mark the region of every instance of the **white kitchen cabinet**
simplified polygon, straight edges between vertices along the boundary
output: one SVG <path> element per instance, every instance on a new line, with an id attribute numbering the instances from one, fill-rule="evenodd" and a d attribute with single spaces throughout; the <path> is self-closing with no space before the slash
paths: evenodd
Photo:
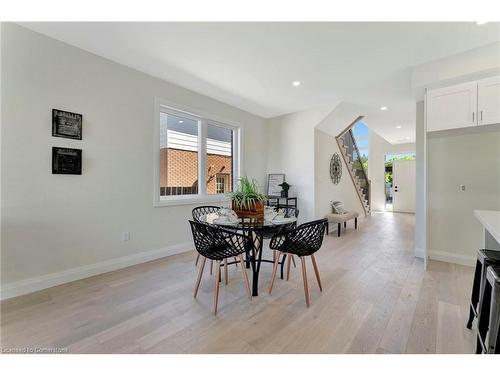
<path id="1" fill-rule="evenodd" d="M 478 81 L 478 125 L 487 125 L 500 123 L 500 77 L 493 77 Z"/>
<path id="2" fill-rule="evenodd" d="M 427 91 L 427 131 L 435 131 L 452 129 L 468 127 L 477 125 L 477 82 L 471 82 Z"/>

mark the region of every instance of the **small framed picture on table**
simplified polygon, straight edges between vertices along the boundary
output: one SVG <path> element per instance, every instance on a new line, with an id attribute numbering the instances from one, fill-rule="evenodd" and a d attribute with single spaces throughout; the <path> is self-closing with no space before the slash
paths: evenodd
<path id="1" fill-rule="evenodd" d="M 272 197 L 279 197 L 281 196 L 282 186 L 278 186 L 284 182 L 285 182 L 285 174 L 268 174 L 267 195 L 267 196 Z"/>

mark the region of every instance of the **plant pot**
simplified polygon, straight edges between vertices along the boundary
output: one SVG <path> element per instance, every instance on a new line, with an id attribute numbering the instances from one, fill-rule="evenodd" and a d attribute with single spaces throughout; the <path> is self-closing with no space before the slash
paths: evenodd
<path id="1" fill-rule="evenodd" d="M 233 211 L 237 214 L 238 218 L 263 220 L 264 218 L 264 205 L 263 203 L 258 201 L 253 204 L 254 205 L 249 208 L 242 208 L 235 203 L 235 201 L 232 201 L 232 207 Z"/>
<path id="2" fill-rule="evenodd" d="M 288 198 L 288 190 L 284 191 L 286 190 L 282 190 L 281 193 L 281 197 L 284 198 Z"/>

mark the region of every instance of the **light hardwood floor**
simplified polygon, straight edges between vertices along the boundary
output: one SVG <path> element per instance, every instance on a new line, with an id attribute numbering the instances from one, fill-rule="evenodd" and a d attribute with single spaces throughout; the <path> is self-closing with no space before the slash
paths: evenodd
<path id="1" fill-rule="evenodd" d="M 389 353 L 474 353 L 474 332 L 466 330 L 467 307 L 473 271 L 470 267 L 431 261 L 427 273 L 423 269 L 423 262 L 413 256 L 414 240 L 414 215 L 374 213 L 370 219 L 361 220 L 357 232 L 350 226 L 338 239 L 334 230 L 326 239 L 317 257 L 324 292 L 319 292 L 310 261 L 308 267 L 311 308 L 305 306 L 300 268 L 292 269 L 289 282 L 276 278 L 272 296 L 267 293 L 272 269 L 271 264 L 262 264 L 260 294 L 251 301 L 247 297 L 239 268 L 231 267 L 229 286 L 221 284 L 218 316 L 211 314 L 213 281 L 206 272 L 196 301 L 192 296 L 197 271 L 194 265 L 195 252 L 174 256 L 52 288 L 25 296 L 3 301 L 1 305 L 1 347 L 67 347 L 70 353 Z"/>

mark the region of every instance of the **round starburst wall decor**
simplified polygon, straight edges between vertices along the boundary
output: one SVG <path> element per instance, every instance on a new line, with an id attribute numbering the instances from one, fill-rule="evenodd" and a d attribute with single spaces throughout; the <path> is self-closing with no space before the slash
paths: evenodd
<path id="1" fill-rule="evenodd" d="M 334 153 L 330 161 L 330 176 L 334 184 L 338 184 L 340 181 L 342 174 L 342 163 L 340 157 L 338 153 Z"/>

